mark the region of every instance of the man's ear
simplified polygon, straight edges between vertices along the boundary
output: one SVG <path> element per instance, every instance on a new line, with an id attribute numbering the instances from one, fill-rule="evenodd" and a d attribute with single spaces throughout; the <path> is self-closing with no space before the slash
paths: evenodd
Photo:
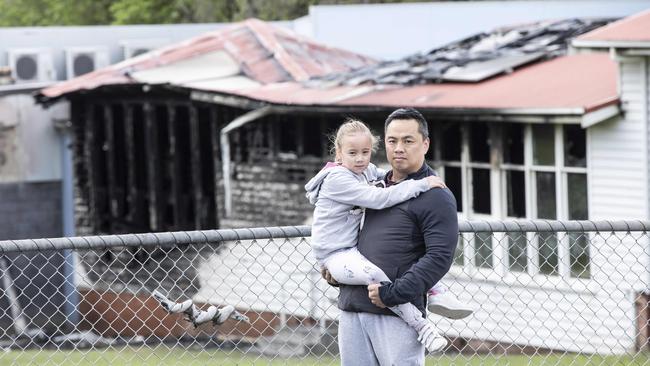
<path id="1" fill-rule="evenodd" d="M 424 139 L 423 143 L 425 148 L 425 152 L 428 152 L 430 144 L 430 140 L 428 137 Z"/>

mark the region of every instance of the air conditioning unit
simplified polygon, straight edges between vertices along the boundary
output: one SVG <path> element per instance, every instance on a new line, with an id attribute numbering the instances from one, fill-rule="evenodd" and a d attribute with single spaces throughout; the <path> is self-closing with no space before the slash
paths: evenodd
<path id="1" fill-rule="evenodd" d="M 66 74 L 68 79 L 71 79 L 104 67 L 110 65 L 108 51 L 105 47 L 87 47 L 85 48 L 70 48 L 66 49 Z"/>
<path id="2" fill-rule="evenodd" d="M 138 56 L 160 47 L 168 43 L 167 39 L 154 38 L 156 39 L 139 39 L 125 40 L 120 43 L 123 48 L 123 53 L 124 59 L 127 59 Z"/>
<path id="3" fill-rule="evenodd" d="M 12 49 L 8 51 L 8 59 L 12 77 L 16 83 L 28 83 L 54 81 L 56 78 L 51 50 L 43 48 L 36 48 L 34 49 Z"/>

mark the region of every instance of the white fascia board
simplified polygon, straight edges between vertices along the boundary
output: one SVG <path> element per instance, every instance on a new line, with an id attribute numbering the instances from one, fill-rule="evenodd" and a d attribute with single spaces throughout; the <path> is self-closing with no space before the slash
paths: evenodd
<path id="1" fill-rule="evenodd" d="M 629 48 L 650 49 L 650 41 L 625 41 L 603 40 L 586 40 L 574 39 L 571 43 L 573 47 L 580 48 Z"/>
<path id="2" fill-rule="evenodd" d="M 609 119 L 620 114 L 622 109 L 617 105 L 611 105 L 604 107 L 588 113 L 586 113 L 582 116 L 581 127 L 583 128 L 587 128 Z"/>

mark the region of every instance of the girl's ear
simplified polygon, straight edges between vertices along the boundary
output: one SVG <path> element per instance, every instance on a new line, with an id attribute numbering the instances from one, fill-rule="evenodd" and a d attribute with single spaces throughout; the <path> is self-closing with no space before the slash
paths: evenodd
<path id="1" fill-rule="evenodd" d="M 341 163 L 342 161 L 341 157 L 339 152 L 337 151 L 335 154 L 335 162 L 337 163 Z"/>

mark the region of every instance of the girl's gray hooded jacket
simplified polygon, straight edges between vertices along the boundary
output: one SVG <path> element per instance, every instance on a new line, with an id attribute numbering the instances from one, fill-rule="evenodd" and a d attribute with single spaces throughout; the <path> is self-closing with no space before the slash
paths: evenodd
<path id="1" fill-rule="evenodd" d="M 311 243 L 314 256 L 322 266 L 324 259 L 334 252 L 339 250 L 356 246 L 363 212 L 363 208 L 380 209 L 390 207 L 415 197 L 421 193 L 430 189 L 427 179 L 409 180 L 387 188 L 376 187 L 368 183 L 383 178 L 385 171 L 378 169 L 374 164 L 370 164 L 362 174 L 357 174 L 342 166 L 327 167 L 322 170 L 305 185 L 306 195 L 310 202 L 316 206 L 313 215 Z"/>

